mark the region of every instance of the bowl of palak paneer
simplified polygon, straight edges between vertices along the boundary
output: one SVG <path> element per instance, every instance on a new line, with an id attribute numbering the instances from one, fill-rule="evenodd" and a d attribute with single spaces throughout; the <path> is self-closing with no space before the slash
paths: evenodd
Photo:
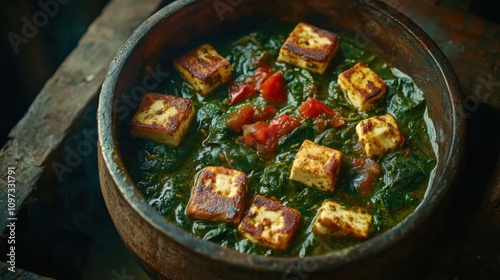
<path id="1" fill-rule="evenodd" d="M 134 32 L 112 63 L 102 89 L 98 111 L 100 176 L 103 195 L 117 229 L 128 248 L 153 278 L 190 279 L 310 279 L 389 277 L 401 272 L 416 252 L 425 252 L 426 242 L 438 228 L 458 169 L 463 148 L 464 126 L 459 110 L 460 96 L 458 82 L 445 57 L 424 32 L 396 10 L 382 3 L 369 1 L 275 1 L 248 1 L 177 1 L 157 12 Z"/>

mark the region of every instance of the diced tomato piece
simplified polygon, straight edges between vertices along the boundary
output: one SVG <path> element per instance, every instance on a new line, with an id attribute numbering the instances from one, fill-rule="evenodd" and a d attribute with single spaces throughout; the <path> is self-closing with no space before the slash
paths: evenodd
<path id="1" fill-rule="evenodd" d="M 245 104 L 236 111 L 229 114 L 226 120 L 226 123 L 230 129 L 236 132 L 241 131 L 243 125 L 249 124 L 260 121 L 264 121 L 269 119 L 276 114 L 278 110 L 274 106 L 268 105 L 264 107 L 256 107 L 251 104 Z"/>
<path id="2" fill-rule="evenodd" d="M 299 107 L 298 110 L 300 115 L 305 118 L 315 118 L 321 114 L 321 112 L 318 108 L 318 107 L 314 105 L 316 99 L 311 98 L 309 97 L 306 101 L 302 102 Z"/>
<path id="3" fill-rule="evenodd" d="M 329 118 L 333 116 L 335 113 L 332 109 L 322 102 L 321 101 L 311 97 L 308 97 L 299 107 L 299 112 L 301 116 L 308 118 L 315 118 L 322 114 Z"/>
<path id="4" fill-rule="evenodd" d="M 276 104 L 281 104 L 287 100 L 286 85 L 283 76 L 283 72 L 277 72 L 271 76 L 260 85 L 260 89 L 262 93 L 263 98 L 267 101 L 272 102 Z"/>
<path id="5" fill-rule="evenodd" d="M 262 121 L 267 120 L 274 116 L 278 112 L 277 108 L 271 105 L 267 105 L 264 107 L 255 107 L 254 110 L 254 116 L 253 116 L 255 121 Z"/>
<path id="6" fill-rule="evenodd" d="M 265 142 L 269 135 L 269 124 L 268 124 L 264 122 L 257 122 L 255 123 L 243 126 L 243 136 L 246 138 L 254 138 L 250 141 L 253 143 L 253 141 Z"/>
<path id="7" fill-rule="evenodd" d="M 239 102 L 251 96 L 255 93 L 257 92 L 254 85 L 248 84 L 244 84 L 241 82 L 232 82 L 229 88 L 230 90 L 230 96 L 231 104 L 234 104 Z"/>
<path id="8" fill-rule="evenodd" d="M 253 83 L 254 83 L 256 88 L 258 89 L 265 80 L 269 78 L 268 77 L 272 75 L 270 68 L 268 65 L 264 65 L 264 66 L 259 67 L 255 72 L 252 77 Z"/>
<path id="9" fill-rule="evenodd" d="M 258 154 L 262 156 L 264 158 L 268 158 L 273 154 L 275 153 L 278 147 L 278 140 L 275 135 L 271 135 L 265 142 L 257 142 L 255 143 L 255 147 L 257 150 Z"/>
<path id="10" fill-rule="evenodd" d="M 236 132 L 242 131 L 241 130 L 243 125 L 248 124 L 254 122 L 254 106 L 251 104 L 247 104 L 245 105 L 244 105 L 237 111 L 229 114 L 226 120 L 226 123 L 230 129 Z"/>
<path id="11" fill-rule="evenodd" d="M 239 138 L 238 141 L 243 142 L 250 147 L 255 147 L 260 155 L 267 156 L 275 152 L 278 146 L 278 142 L 279 138 L 289 133 L 298 126 L 300 125 L 300 119 L 283 114 L 275 118 L 268 123 L 260 121 L 252 124 L 243 126 L 243 137 Z"/>
<path id="12" fill-rule="evenodd" d="M 235 104 L 241 101 L 250 97 L 257 92 L 260 87 L 261 83 L 268 78 L 271 74 L 269 66 L 265 65 L 265 66 L 260 67 L 256 70 L 252 76 L 247 77 L 242 81 L 232 82 L 229 87 L 231 104 Z"/>
<path id="13" fill-rule="evenodd" d="M 361 169 L 364 167 L 366 163 L 364 158 L 356 158 L 352 159 L 352 166 L 356 168 Z"/>
<path id="14" fill-rule="evenodd" d="M 316 118 L 322 115 L 324 115 L 327 119 L 331 120 L 332 127 L 337 127 L 343 125 L 345 122 L 342 116 L 333 110 L 321 101 L 311 97 L 308 97 L 299 107 L 299 113 L 302 117 L 307 118 Z"/>
<path id="15" fill-rule="evenodd" d="M 362 179 L 357 187 L 357 188 L 361 195 L 366 195 L 370 192 L 373 185 L 374 181 L 376 177 L 375 174 L 367 172 L 363 172 L 365 173 L 362 173 Z"/>
<path id="16" fill-rule="evenodd" d="M 292 131 L 301 124 L 300 119 L 296 117 L 291 116 L 284 114 L 283 114 L 272 120 L 271 121 L 269 125 L 271 130 L 275 132 L 279 138 L 291 132 Z"/>
<path id="17" fill-rule="evenodd" d="M 369 158 L 366 158 L 365 160 L 365 164 L 366 170 L 370 172 L 379 175 L 381 171 L 380 164 L 376 161 L 373 160 Z"/>
<path id="18" fill-rule="evenodd" d="M 359 181 L 357 188 L 361 195 L 367 195 L 371 191 L 374 182 L 377 177 L 381 171 L 379 163 L 369 158 L 363 159 L 365 158 L 355 158 L 352 163 L 354 168 L 359 171 L 360 176 Z"/>
<path id="19" fill-rule="evenodd" d="M 263 155 L 267 155 L 273 153 L 277 146 L 277 139 L 275 134 L 269 128 L 269 124 L 265 122 L 258 122 L 248 125 L 243 125 L 243 138 L 239 140 L 243 142 L 250 147 L 256 147 L 259 154 Z"/>

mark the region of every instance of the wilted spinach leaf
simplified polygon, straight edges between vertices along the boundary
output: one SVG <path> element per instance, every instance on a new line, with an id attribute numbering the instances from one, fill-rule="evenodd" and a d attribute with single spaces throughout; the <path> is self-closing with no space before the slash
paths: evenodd
<path id="1" fill-rule="evenodd" d="M 288 165 L 282 163 L 278 163 L 265 167 L 260 180 L 261 187 L 260 188 L 260 194 L 265 196 L 270 197 L 280 198 L 285 191 L 285 187 L 288 183 L 289 179 L 289 173 L 287 169 Z"/>
<path id="2" fill-rule="evenodd" d="M 410 191 L 413 191 L 426 180 L 431 169 L 435 164 L 434 160 L 427 160 L 418 156 L 418 154 L 414 153 L 407 154 L 407 151 L 403 150 L 399 150 L 387 156 L 382 162 L 383 178 L 384 186 L 375 193 L 373 200 L 380 202 L 386 207 L 392 210 L 397 210 L 405 207 L 414 201 Z"/>
<path id="3" fill-rule="evenodd" d="M 255 149 L 250 148 L 243 144 L 238 144 L 223 142 L 221 145 L 221 150 L 224 157 L 226 161 L 230 168 L 236 169 L 245 172 L 249 172 L 261 165 L 259 158 Z"/>
<path id="4" fill-rule="evenodd" d="M 387 112 L 393 114 L 397 118 L 407 112 L 413 109 L 419 105 L 424 101 L 425 97 L 423 91 L 417 87 L 411 79 L 411 78 L 407 76 L 398 70 L 394 69 L 393 73 L 398 77 L 394 79 L 386 80 L 388 86 L 387 97 Z"/>
<path id="5" fill-rule="evenodd" d="M 206 143 L 216 144 L 220 143 L 223 139 L 225 139 L 227 135 L 230 131 L 229 127 L 226 124 L 226 118 L 227 118 L 225 114 L 216 117 L 212 119 L 209 130 L 209 133 L 206 139 Z"/>
<path id="6" fill-rule="evenodd" d="M 212 102 L 206 104 L 199 109 L 198 110 L 196 115 L 196 119 L 199 124 L 200 124 L 200 128 L 208 129 L 208 127 L 212 122 L 213 119 L 217 117 L 218 114 L 220 114 L 221 102 Z"/>
<path id="7" fill-rule="evenodd" d="M 287 83 L 288 87 L 288 104 L 295 107 L 300 105 L 308 96 L 312 95 L 316 91 L 317 87 L 314 80 L 313 76 L 306 70 L 294 67 L 287 67 L 284 71 L 284 78 Z"/>

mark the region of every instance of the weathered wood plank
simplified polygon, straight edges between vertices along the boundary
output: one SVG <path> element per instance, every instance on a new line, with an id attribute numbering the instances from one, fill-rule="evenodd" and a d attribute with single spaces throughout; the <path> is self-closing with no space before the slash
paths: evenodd
<path id="1" fill-rule="evenodd" d="M 5 230 L 10 214 L 8 210 L 7 195 L 8 167 L 15 167 L 15 195 L 16 209 L 12 214 L 14 215 L 30 195 L 44 169 L 51 166 L 51 157 L 59 146 L 68 132 L 81 115 L 88 104 L 97 94 L 111 61 L 123 43 L 137 26 L 149 16 L 160 4 L 161 0 L 142 1 L 138 0 L 114 0 L 107 5 L 100 16 L 94 21 L 71 54 L 64 61 L 53 76 L 49 79 L 25 115 L 9 134 L 10 139 L 0 152 L 0 233 Z"/>
<path id="2" fill-rule="evenodd" d="M 500 109 L 500 25 L 482 19 L 473 15 L 441 5 L 437 5 L 430 1 L 419 1 L 403 0 L 396 7 L 421 27 L 436 43 L 448 58 L 460 82 L 464 96 L 464 112 L 471 113 L 477 110 L 480 103 Z"/>

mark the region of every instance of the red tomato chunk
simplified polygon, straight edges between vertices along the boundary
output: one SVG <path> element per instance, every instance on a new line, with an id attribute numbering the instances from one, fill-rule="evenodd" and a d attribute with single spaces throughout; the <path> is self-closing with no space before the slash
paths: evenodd
<path id="1" fill-rule="evenodd" d="M 359 172 L 361 178 L 357 187 L 357 188 L 361 195 L 367 195 L 371 190 L 374 182 L 376 178 L 377 178 L 381 171 L 380 164 L 375 161 L 369 158 L 363 159 L 365 158 L 355 158 L 352 163 L 354 168 Z"/>
<path id="2" fill-rule="evenodd" d="M 250 97 L 256 93 L 261 87 L 261 83 L 267 79 L 271 74 L 269 66 L 263 66 L 258 68 L 252 76 L 246 78 L 242 81 L 232 82 L 229 87 L 231 104 L 235 104 Z"/>
<path id="3" fill-rule="evenodd" d="M 260 121 L 264 121 L 269 119 L 275 115 L 278 111 L 274 106 L 268 105 L 264 107 L 256 107 L 251 104 L 246 104 L 239 108 L 238 111 L 229 114 L 226 120 L 226 123 L 230 129 L 236 132 L 240 132 L 243 125 L 254 123 Z"/>
<path id="4" fill-rule="evenodd" d="M 229 85 L 231 105 L 239 102 L 251 96 L 255 93 L 257 92 L 254 85 L 249 84 L 245 84 L 241 82 L 234 82 Z"/>
<path id="5" fill-rule="evenodd" d="M 335 128 L 340 126 L 344 124 L 345 122 L 342 116 L 338 113 L 333 110 L 321 101 L 311 97 L 309 97 L 303 102 L 302 102 L 299 108 L 299 113 L 302 117 L 307 118 L 318 118 L 323 116 L 331 122 L 331 126 Z"/>
<path id="6" fill-rule="evenodd" d="M 262 97 L 267 101 L 272 102 L 276 104 L 280 104 L 284 103 L 287 99 L 286 86 L 283 76 L 283 72 L 277 72 L 270 77 L 261 84 L 260 89 L 262 93 Z"/>
<path id="7" fill-rule="evenodd" d="M 274 131 L 278 138 L 286 135 L 292 131 L 301 124 L 301 122 L 299 118 L 291 116 L 284 114 L 283 114 L 275 118 L 270 122 L 269 127 L 270 130 Z"/>
<path id="8" fill-rule="evenodd" d="M 254 112 L 254 121 L 261 121 L 270 119 L 272 117 L 277 114 L 278 110 L 274 106 L 270 105 L 266 105 L 265 107 L 255 107 Z"/>
<path id="9" fill-rule="evenodd" d="M 275 118 L 268 123 L 260 121 L 253 124 L 243 126 L 243 136 L 237 140 L 244 143 L 248 146 L 256 148 L 259 154 L 264 156 L 272 154 L 277 150 L 279 138 L 289 133 L 301 124 L 301 122 L 299 118 L 283 114 Z"/>
<path id="10" fill-rule="evenodd" d="M 248 104 L 239 108 L 239 110 L 228 115 L 227 120 L 226 118 L 226 123 L 230 129 L 237 132 L 241 131 L 242 126 L 246 124 L 249 124 L 253 122 L 253 115 L 254 107 L 252 104 Z"/>

